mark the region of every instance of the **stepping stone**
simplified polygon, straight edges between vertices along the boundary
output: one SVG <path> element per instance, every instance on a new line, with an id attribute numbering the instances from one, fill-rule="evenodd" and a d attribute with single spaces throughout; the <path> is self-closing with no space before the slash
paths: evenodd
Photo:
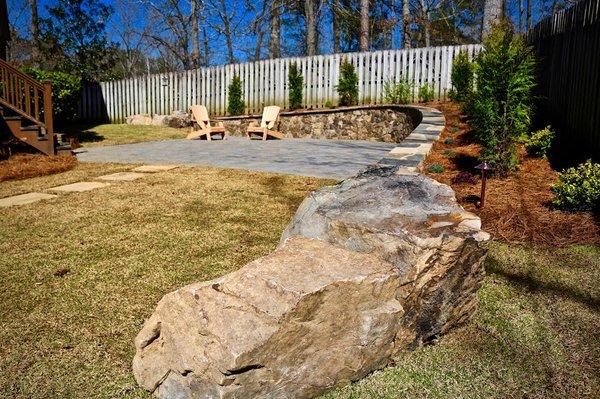
<path id="1" fill-rule="evenodd" d="M 58 196 L 53 194 L 31 192 L 33 193 L 29 193 L 0 199 L 0 207 L 7 207 L 14 206 L 23 205 L 36 202 L 41 200 L 54 198 Z"/>
<path id="2" fill-rule="evenodd" d="M 118 172 L 112 174 L 100 176 L 96 179 L 111 181 L 131 181 L 144 177 L 145 175 L 144 173 L 126 172 Z"/>
<path id="3" fill-rule="evenodd" d="M 171 170 L 179 167 L 179 165 L 142 165 L 144 166 L 137 167 L 132 170 L 135 172 L 144 172 L 151 173 Z"/>
<path id="4" fill-rule="evenodd" d="M 75 183 L 59 186 L 48 189 L 48 191 L 63 192 L 83 192 L 95 189 L 104 187 L 109 185 L 108 183 L 92 182 L 78 182 Z"/>

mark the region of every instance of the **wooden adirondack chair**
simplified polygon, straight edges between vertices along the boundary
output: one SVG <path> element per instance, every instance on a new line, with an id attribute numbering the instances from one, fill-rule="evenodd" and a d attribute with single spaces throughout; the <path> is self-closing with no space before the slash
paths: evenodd
<path id="1" fill-rule="evenodd" d="M 204 105 L 194 105 L 189 108 L 192 116 L 192 125 L 190 134 L 188 134 L 187 139 L 200 139 L 204 138 L 209 141 L 212 140 L 212 135 L 220 135 L 221 139 L 226 139 L 226 132 L 222 122 L 217 122 L 215 126 L 211 126 L 207 109 Z"/>
<path id="2" fill-rule="evenodd" d="M 250 140 L 254 136 L 258 136 L 265 140 L 269 137 L 280 139 L 284 138 L 283 133 L 272 129 L 274 128 L 279 116 L 280 108 L 279 106 L 268 106 L 263 109 L 262 120 L 260 126 L 256 126 L 256 124 L 252 123 L 248 126 L 247 131 L 247 136 Z"/>

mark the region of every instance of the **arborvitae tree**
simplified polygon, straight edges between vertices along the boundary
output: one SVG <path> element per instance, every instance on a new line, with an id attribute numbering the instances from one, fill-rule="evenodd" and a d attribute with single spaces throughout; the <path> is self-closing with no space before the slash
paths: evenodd
<path id="1" fill-rule="evenodd" d="M 340 98 L 339 104 L 343 106 L 354 105 L 358 105 L 358 77 L 355 71 L 353 64 L 344 59 L 340 67 L 340 78 L 337 86 L 337 90 Z"/>
<path id="2" fill-rule="evenodd" d="M 469 59 L 468 53 L 465 51 L 461 51 L 453 62 L 451 76 L 452 88 L 449 93 L 449 95 L 452 100 L 464 103 L 470 99 L 473 90 L 474 70 L 474 64 Z"/>
<path id="3" fill-rule="evenodd" d="M 241 79 L 236 74 L 233 78 L 231 83 L 228 88 L 228 106 L 227 110 L 230 115 L 240 115 L 244 113 L 245 108 L 245 104 L 242 98 L 242 84 Z"/>
<path id="4" fill-rule="evenodd" d="M 289 106 L 291 110 L 297 109 L 302 107 L 303 93 L 303 77 L 299 70 L 295 62 L 290 65 L 288 76 L 289 94 Z"/>

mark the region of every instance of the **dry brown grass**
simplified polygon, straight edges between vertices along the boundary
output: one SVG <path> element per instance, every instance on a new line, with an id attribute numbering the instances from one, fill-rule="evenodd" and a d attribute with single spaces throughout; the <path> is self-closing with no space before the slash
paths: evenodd
<path id="1" fill-rule="evenodd" d="M 556 182 L 557 172 L 552 169 L 547 159 L 529 157 L 521 150 L 521 163 L 519 171 L 504 179 L 494 178 L 488 179 L 485 208 L 479 209 L 476 204 L 480 194 L 480 175 L 475 175 L 478 184 L 455 184 L 452 179 L 460 172 L 476 173 L 473 168 L 478 162 L 477 158 L 480 152 L 480 146 L 474 142 L 469 126 L 460 121 L 460 109 L 457 104 L 437 104 L 437 108 L 445 112 L 447 123 L 439 141 L 434 144 L 432 151 L 425 161 L 425 169 L 432 164 L 440 164 L 446 170 L 442 173 L 426 173 L 431 177 L 441 182 L 452 186 L 462 206 L 480 216 L 485 230 L 489 232 L 497 239 L 513 243 L 538 244 L 552 246 L 564 246 L 574 244 L 600 244 L 600 229 L 593 213 L 589 212 L 569 212 L 553 209 L 548 205 L 553 197 L 549 187 Z M 452 138 L 452 144 L 445 141 Z M 452 128 L 459 129 L 453 133 Z"/>
<path id="2" fill-rule="evenodd" d="M 88 192 L 67 194 L 53 199 L 18 207 L 0 209 L 0 291 L 0 398 L 101 398 L 148 397 L 147 393 L 137 387 L 131 373 L 131 362 L 134 353 L 133 338 L 164 294 L 191 282 L 218 277 L 272 251 L 277 244 L 280 234 L 307 193 L 330 181 L 318 179 L 210 168 L 183 167 L 172 171 L 151 174 L 133 182 L 112 182 L 110 186 Z M 39 191 L 57 184 L 91 179 L 95 176 L 133 167 L 129 165 L 81 164 L 72 171 L 33 179 L 0 183 L 0 192 L 7 195 L 33 190 Z"/>
<path id="3" fill-rule="evenodd" d="M 76 157 L 68 155 L 52 156 L 48 156 L 40 154 L 15 154 L 7 160 L 0 161 L 0 182 L 11 180 L 27 179 L 32 177 L 48 175 L 67 171 L 72 169 L 77 165 L 77 161 Z"/>

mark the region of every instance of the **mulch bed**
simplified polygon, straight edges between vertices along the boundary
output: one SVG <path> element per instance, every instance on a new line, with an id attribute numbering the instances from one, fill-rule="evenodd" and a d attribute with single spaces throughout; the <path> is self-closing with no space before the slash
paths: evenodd
<path id="1" fill-rule="evenodd" d="M 454 189 L 458 200 L 464 208 L 479 215 L 482 220 L 483 229 L 491 234 L 496 239 L 507 242 L 537 244 L 547 246 L 565 246 L 575 244 L 600 244 L 600 217 L 590 212 L 570 212 L 554 209 L 549 205 L 553 197 L 549 187 L 557 181 L 557 172 L 552 169 L 547 159 L 528 157 L 524 150 L 520 151 L 521 162 L 519 171 L 504 179 L 488 177 L 485 207 L 480 210 L 477 205 L 481 187 L 480 175 L 473 167 L 479 163 L 478 158 L 480 147 L 474 140 L 469 126 L 460 119 L 461 113 L 459 105 L 451 103 L 431 104 L 445 113 L 446 119 L 446 127 L 427 158 L 424 165 L 425 173 L 436 180 L 449 185 Z M 432 164 L 441 164 L 446 171 L 440 173 L 427 173 L 427 167 Z"/>
<path id="2" fill-rule="evenodd" d="M 0 181 L 17 180 L 63 172 L 73 169 L 77 164 L 77 158 L 69 155 L 53 156 L 49 156 L 38 154 L 15 154 L 6 160 L 0 161 Z"/>

